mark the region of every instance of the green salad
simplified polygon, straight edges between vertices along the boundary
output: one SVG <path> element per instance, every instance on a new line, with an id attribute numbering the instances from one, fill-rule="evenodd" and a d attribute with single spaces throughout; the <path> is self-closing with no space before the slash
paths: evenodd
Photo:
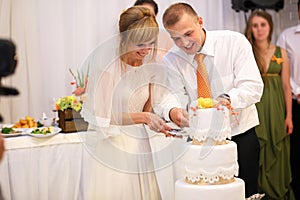
<path id="1" fill-rule="evenodd" d="M 54 127 L 44 127 L 42 128 L 37 128 L 31 131 L 31 134 L 45 134 L 45 135 L 53 132 L 54 131 Z"/>
<path id="2" fill-rule="evenodd" d="M 18 133 L 22 132 L 9 127 L 3 127 L 1 131 L 2 134 L 8 134 L 17 133 Z"/>

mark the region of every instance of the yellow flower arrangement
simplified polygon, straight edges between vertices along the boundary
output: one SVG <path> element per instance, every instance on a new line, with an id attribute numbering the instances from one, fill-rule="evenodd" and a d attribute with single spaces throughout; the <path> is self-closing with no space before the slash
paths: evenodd
<path id="1" fill-rule="evenodd" d="M 59 110 L 63 111 L 67 109 L 72 109 L 76 111 L 77 111 L 81 110 L 82 106 L 82 104 L 80 100 L 78 100 L 78 98 L 76 96 L 72 95 L 73 96 L 68 96 L 60 98 L 56 101 L 56 109 Z"/>

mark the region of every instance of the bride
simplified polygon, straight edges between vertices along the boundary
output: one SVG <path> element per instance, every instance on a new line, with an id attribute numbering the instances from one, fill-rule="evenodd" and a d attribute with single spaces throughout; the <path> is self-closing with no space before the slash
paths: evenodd
<path id="1" fill-rule="evenodd" d="M 90 153 L 97 161 L 92 167 L 88 177 L 98 184 L 88 184 L 88 199 L 105 199 L 160 200 L 161 196 L 154 171 L 154 167 L 149 138 L 146 128 L 150 128 L 152 133 L 159 132 L 166 133 L 171 128 L 152 110 L 159 109 L 167 78 L 162 66 L 157 60 L 157 38 L 159 31 L 155 17 L 150 10 L 144 7 L 134 6 L 121 13 L 119 21 L 119 36 L 111 38 L 105 42 L 90 55 L 85 64 L 89 66 L 91 70 L 84 106 L 82 112 L 84 119 L 89 122 L 89 129 L 84 143 Z"/>

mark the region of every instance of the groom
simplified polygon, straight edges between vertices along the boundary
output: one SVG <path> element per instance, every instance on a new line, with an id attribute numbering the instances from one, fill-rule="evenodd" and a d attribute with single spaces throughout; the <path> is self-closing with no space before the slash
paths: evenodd
<path id="1" fill-rule="evenodd" d="M 203 28 L 203 21 L 191 6 L 185 3 L 177 3 L 170 6 L 163 15 L 163 23 L 174 42 L 175 46 L 165 55 L 164 60 L 168 69 L 170 85 L 171 89 L 180 100 L 182 107 L 178 107 L 166 106 L 164 113 L 164 118 L 173 122 L 182 127 L 188 126 L 188 117 L 186 109 L 188 104 L 193 100 L 197 100 L 197 82 L 196 75 L 197 63 L 194 59 L 195 54 L 201 53 L 205 55 L 204 62 L 207 68 L 211 90 L 212 98 L 217 99 L 219 103 L 229 105 L 235 109 L 240 114 L 237 117 L 237 122 L 232 121 L 232 140 L 237 143 L 238 151 L 239 173 L 239 177 L 245 181 L 246 197 L 250 197 L 258 192 L 257 180 L 258 176 L 259 158 L 259 145 L 254 128 L 259 122 L 255 103 L 259 102 L 263 91 L 263 83 L 253 55 L 251 46 L 246 38 L 240 33 L 228 31 L 208 31 Z"/>

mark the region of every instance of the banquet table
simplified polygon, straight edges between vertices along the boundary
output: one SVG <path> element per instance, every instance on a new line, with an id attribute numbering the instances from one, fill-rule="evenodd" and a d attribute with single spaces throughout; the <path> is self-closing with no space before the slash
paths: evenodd
<path id="1" fill-rule="evenodd" d="M 37 138 L 29 136 L 23 136 L 7 138 L 5 140 L 6 151 L 0 165 L 0 183 L 3 195 L 5 200 L 16 199 L 32 200 L 37 199 L 83 199 L 83 194 L 80 189 L 82 176 L 81 174 L 83 165 L 83 146 L 79 134 L 85 134 L 83 133 L 77 133 L 65 134 L 61 133 L 48 138 Z"/>
<path id="2" fill-rule="evenodd" d="M 101 178 L 95 176 L 95 172 L 99 163 L 87 149 L 84 142 L 87 132 L 79 132 L 77 133 L 60 133 L 48 138 L 38 138 L 30 136 L 24 136 L 5 138 L 6 151 L 0 165 L 0 184 L 3 196 L 5 200 L 53 200 L 75 200 L 96 199 L 97 195 L 97 186 L 102 184 Z M 173 199 L 174 191 L 173 183 L 175 179 L 172 164 L 168 165 L 161 162 L 167 162 L 156 156 L 155 162 L 162 167 L 157 171 L 158 181 L 160 186 L 163 199 Z M 174 139 L 158 135 L 150 139 L 154 151 L 158 152 L 158 155 L 165 154 L 166 158 L 171 153 L 160 149 L 174 141 Z"/>

